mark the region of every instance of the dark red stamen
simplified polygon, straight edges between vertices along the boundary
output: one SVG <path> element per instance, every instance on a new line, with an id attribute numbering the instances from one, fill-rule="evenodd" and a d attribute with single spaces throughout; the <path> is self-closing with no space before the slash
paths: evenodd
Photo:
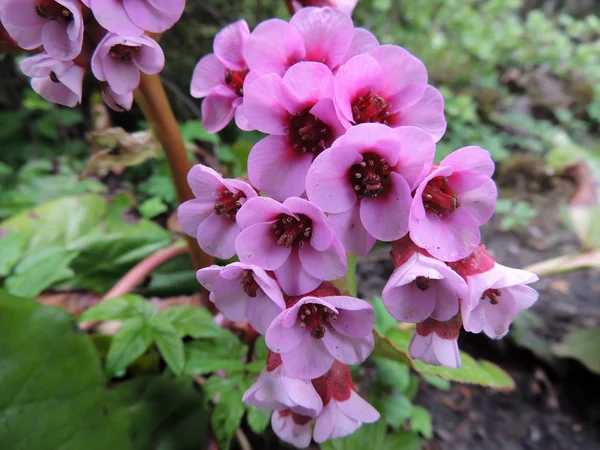
<path id="1" fill-rule="evenodd" d="M 354 121 L 356 124 L 373 122 L 381 123 L 387 125 L 390 114 L 388 110 L 391 105 L 387 103 L 384 98 L 379 95 L 370 92 L 365 95 L 357 97 L 352 103 L 352 112 Z"/>
<path id="2" fill-rule="evenodd" d="M 253 298 L 257 296 L 257 291 L 261 288 L 255 280 L 253 275 L 253 271 L 249 269 L 243 271 L 240 278 L 240 282 L 245 292 L 248 296 Z"/>
<path id="3" fill-rule="evenodd" d="M 422 276 L 418 276 L 415 280 L 415 285 L 416 283 L 417 288 L 424 292 L 428 290 L 430 286 L 430 279 L 426 277 Z"/>
<path id="4" fill-rule="evenodd" d="M 298 215 L 299 219 L 283 214 L 281 214 L 272 226 L 275 236 L 277 239 L 277 244 L 286 247 L 293 247 L 291 246 L 301 247 L 307 242 L 309 241 L 312 235 L 312 220 L 308 217 L 302 214 Z"/>
<path id="5" fill-rule="evenodd" d="M 424 206 L 427 210 L 439 216 L 446 216 L 456 211 L 460 206 L 458 198 L 448 184 L 448 177 L 436 177 L 429 181 L 422 194 Z"/>
<path id="6" fill-rule="evenodd" d="M 285 129 L 289 136 L 293 148 L 304 153 L 310 152 L 317 156 L 332 143 L 333 137 L 329 126 L 324 123 L 309 112 L 309 109 L 289 117 L 289 125 Z"/>
<path id="7" fill-rule="evenodd" d="M 320 304 L 304 304 L 299 308 L 298 316 L 301 328 L 306 328 L 315 339 L 322 339 L 325 335 L 327 330 L 326 325 L 337 320 L 337 314 L 332 310 Z"/>
<path id="8" fill-rule="evenodd" d="M 218 198 L 214 206 L 214 210 L 215 214 L 219 215 L 223 215 L 230 219 L 234 219 L 238 210 L 241 208 L 242 204 L 239 199 L 245 198 L 245 194 L 241 191 L 235 194 L 228 190 L 229 189 L 224 188 L 221 192 L 218 193 Z"/>
<path id="9" fill-rule="evenodd" d="M 121 44 L 118 44 L 110 48 L 109 55 L 114 58 L 119 60 L 120 62 L 125 63 L 130 62 L 139 51 L 139 47 L 133 46 L 129 46 Z"/>
<path id="10" fill-rule="evenodd" d="M 386 160 L 373 153 L 367 153 L 363 155 L 363 161 L 351 167 L 349 174 L 350 181 L 359 199 L 366 197 L 375 197 L 383 192 L 389 184 L 390 176 L 390 168 Z"/>
<path id="11" fill-rule="evenodd" d="M 239 96 L 243 96 L 243 88 L 244 80 L 250 69 L 244 69 L 240 71 L 227 70 L 225 76 L 225 83 Z"/>
<path id="12" fill-rule="evenodd" d="M 498 297 L 502 296 L 502 291 L 498 289 L 488 289 L 481 295 L 481 300 L 484 300 L 486 297 L 489 298 L 491 306 L 492 305 L 497 305 L 499 302 Z"/>
<path id="13" fill-rule="evenodd" d="M 54 20 L 61 20 L 71 21 L 73 17 L 72 13 L 66 8 L 62 5 L 53 0 L 39 0 L 35 7 L 35 11 L 38 16 L 45 19 Z"/>

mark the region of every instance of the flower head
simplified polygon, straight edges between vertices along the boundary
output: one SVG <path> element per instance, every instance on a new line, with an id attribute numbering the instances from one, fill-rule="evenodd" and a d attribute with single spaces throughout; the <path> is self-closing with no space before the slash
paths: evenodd
<path id="1" fill-rule="evenodd" d="M 271 418 L 271 425 L 273 430 L 280 439 L 293 445 L 298 448 L 305 448 L 309 446 L 311 439 L 313 418 L 301 415 L 289 409 L 284 410 L 274 411 Z"/>
<path id="2" fill-rule="evenodd" d="M 494 211 L 497 194 L 497 188 L 491 177 L 494 170 L 494 164 L 488 152 L 478 147 L 460 148 L 442 160 L 420 184 L 414 194 L 414 198 L 410 208 L 409 225 L 411 239 L 419 246 L 425 249 L 433 256 L 444 261 L 455 261 L 467 257 L 480 242 L 479 226 L 488 221 Z"/>
<path id="3" fill-rule="evenodd" d="M 195 165 L 188 174 L 188 182 L 196 198 L 185 202 L 178 208 L 178 215 L 182 228 L 187 234 L 196 238 L 202 250 L 209 254 L 218 258 L 225 259 L 231 258 L 235 253 L 235 241 L 241 230 L 235 219 L 238 211 L 247 199 L 257 197 L 257 193 L 250 185 L 243 181 L 235 179 L 225 179 L 211 168 L 201 165 Z"/>
<path id="4" fill-rule="evenodd" d="M 359 0 L 290 0 L 289 2 L 294 12 L 298 12 L 302 8 L 314 6 L 319 7 L 331 7 L 343 12 L 346 14 L 351 15 Z"/>
<path id="5" fill-rule="evenodd" d="M 313 159 L 326 149 L 345 131 L 337 117 L 333 101 L 333 74 L 324 64 L 312 62 L 300 62 L 289 69 L 282 78 L 274 74 L 264 75 L 253 82 L 244 99 L 244 107 L 250 124 L 256 129 L 269 135 L 254 146 L 249 156 L 248 165 L 249 177 L 253 184 L 274 198 L 280 200 L 304 194 L 306 175 Z"/>
<path id="6" fill-rule="evenodd" d="M 43 53 L 28 58 L 22 61 L 21 66 L 22 72 L 27 76 L 32 77 L 31 85 L 34 91 L 48 101 L 70 107 L 73 107 L 80 103 L 82 98 L 82 86 L 85 69 L 77 65 L 71 61 L 60 61 L 50 57 L 47 53 Z"/>
<path id="7" fill-rule="evenodd" d="M 263 335 L 272 321 L 286 306 L 280 289 L 276 281 L 272 278 L 261 268 L 247 264 L 236 262 L 223 267 L 215 265 L 201 269 L 197 273 L 197 279 L 210 293 L 210 299 L 226 318 L 233 321 L 248 321 L 252 327 Z"/>
<path id="8" fill-rule="evenodd" d="M 224 128 L 235 115 L 236 123 L 243 130 L 251 130 L 243 111 L 242 100 L 244 93 L 244 88 L 249 70 L 243 54 L 250 32 L 247 24 L 243 19 L 226 27 L 215 36 L 213 47 L 214 53 L 204 56 L 195 67 L 191 84 L 191 96 L 198 98 L 205 98 L 202 104 L 202 121 L 205 128 L 210 132 L 217 132 Z"/>
<path id="9" fill-rule="evenodd" d="M 310 200 L 329 214 L 328 218 L 347 251 L 360 255 L 368 253 L 376 240 L 393 241 L 402 237 L 408 232 L 408 214 L 411 202 L 411 192 L 429 170 L 435 150 L 435 145 L 427 133 L 415 127 L 404 127 L 393 129 L 381 124 L 361 124 L 350 129 L 327 150 L 317 157 L 309 170 L 306 182 L 307 195 Z"/>
<path id="10" fill-rule="evenodd" d="M 460 316 L 458 315 L 448 321 L 442 322 L 429 318 L 422 322 L 417 324 L 415 332 L 409 344 L 409 351 L 411 358 L 420 360 L 425 363 L 438 366 L 442 365 L 449 368 L 458 368 L 461 364 L 461 360 L 457 341 L 461 326 Z"/>
<path id="11" fill-rule="evenodd" d="M 265 197 L 249 199 L 237 214 L 237 222 L 242 230 L 236 240 L 235 245 L 240 261 L 274 271 L 275 277 L 286 294 L 291 295 L 300 295 L 315 289 L 324 280 L 334 280 L 344 275 L 347 269 L 346 256 L 343 246 L 329 225 L 326 217 L 320 209 L 306 200 L 292 196 L 282 203 Z"/>
<path id="12" fill-rule="evenodd" d="M 42 46 L 47 54 L 56 60 L 67 61 L 75 59 L 80 53 L 82 48 L 84 32 L 84 24 L 79 0 L 5 0 L 0 6 L 0 17 L 5 28 L 11 37 L 24 49 L 32 50 Z"/>
<path id="13" fill-rule="evenodd" d="M 340 118 L 347 128 L 355 124 L 378 122 L 392 127 L 413 126 L 426 130 L 436 142 L 444 135 L 446 127 L 443 98 L 437 90 L 427 84 L 427 73 L 425 67 L 421 61 L 399 46 L 384 45 L 374 49 L 370 53 L 356 56 L 347 61 L 337 72 L 334 85 L 336 106 Z"/>
<path id="14" fill-rule="evenodd" d="M 373 349 L 374 343 L 372 332 L 374 320 L 374 310 L 366 301 L 344 296 L 331 296 L 321 297 L 306 296 L 295 300 L 290 307 L 278 315 L 272 323 L 266 333 L 266 343 L 270 350 L 281 355 L 284 371 L 290 376 L 306 379 L 313 379 L 324 375 L 330 368 L 335 359 L 345 364 L 357 364 L 363 362 Z"/>

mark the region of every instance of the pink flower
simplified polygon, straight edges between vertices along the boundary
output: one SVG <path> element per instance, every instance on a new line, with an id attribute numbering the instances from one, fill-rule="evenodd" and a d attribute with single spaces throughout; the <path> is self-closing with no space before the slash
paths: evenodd
<path id="1" fill-rule="evenodd" d="M 260 141 L 253 147 L 248 160 L 248 176 L 254 185 L 274 198 L 280 200 L 304 194 L 306 176 L 313 159 L 332 144 L 345 131 L 337 117 L 333 101 L 333 77 L 330 70 L 324 64 L 312 62 L 300 62 L 289 69 L 282 78 L 274 74 L 265 75 L 252 82 L 244 98 L 244 106 L 249 122 L 253 128 L 270 135 Z"/>
<path id="2" fill-rule="evenodd" d="M 507 334 L 509 326 L 515 318 L 517 313 L 530 307 L 537 300 L 539 295 L 535 289 L 525 285 L 538 281 L 538 277 L 533 273 L 523 270 L 506 267 L 494 262 L 482 246 L 478 246 L 470 256 L 456 263 L 461 274 L 465 277 L 469 290 L 469 294 L 462 303 L 461 308 L 462 318 L 465 330 L 474 333 L 484 332 L 490 338 L 499 339 Z"/>
<path id="3" fill-rule="evenodd" d="M 238 211 L 247 199 L 257 197 L 257 193 L 250 185 L 243 181 L 235 179 L 225 179 L 211 168 L 201 165 L 195 165 L 188 174 L 188 182 L 196 198 L 185 202 L 178 208 L 178 217 L 183 229 L 187 234 L 196 238 L 202 250 L 209 254 L 218 258 L 225 259 L 233 257 L 235 253 L 235 240 L 240 232 L 240 228 L 235 219 Z"/>
<path id="4" fill-rule="evenodd" d="M 104 82 L 100 84 L 102 84 L 102 97 L 105 103 L 112 109 L 118 112 L 121 112 L 130 110 L 132 106 L 134 98 L 133 95 L 133 91 L 129 91 L 125 94 L 118 94 L 113 91 L 108 83 Z"/>
<path id="5" fill-rule="evenodd" d="M 235 245 L 240 261 L 261 267 L 266 270 L 272 270 L 284 292 L 289 295 L 300 295 L 315 289 L 324 280 L 333 280 L 344 276 L 347 270 L 346 256 L 343 246 L 332 230 L 323 212 L 313 204 L 301 198 L 291 197 L 281 203 L 267 197 L 259 197 L 247 201 L 237 215 L 237 222 L 242 230 L 236 240 Z"/>
<path id="6" fill-rule="evenodd" d="M 410 237 L 417 245 L 425 249 L 434 257 L 444 261 L 455 261 L 467 257 L 480 242 L 479 226 L 487 222 L 494 212 L 497 195 L 496 185 L 491 178 L 494 171 L 494 164 L 488 152 L 479 147 L 471 146 L 457 150 L 442 160 L 439 165 L 423 180 L 415 191 L 409 218 Z"/>
<path id="7" fill-rule="evenodd" d="M 323 63 L 333 70 L 346 61 L 355 34 L 352 20 L 347 14 L 332 8 L 320 8 L 311 7 L 302 9 L 293 15 L 289 23 L 279 19 L 272 19 L 260 23 L 250 35 L 245 52 L 245 56 L 251 70 L 259 69 L 266 73 L 273 73 L 281 76 L 291 67 L 295 64 L 302 61 L 310 61 Z M 364 39 L 365 35 L 360 33 L 359 39 Z"/>
<path id="8" fill-rule="evenodd" d="M 82 86 L 85 69 L 77 65 L 71 61 L 60 61 L 50 57 L 47 53 L 42 53 L 23 60 L 20 67 L 23 73 L 27 76 L 32 77 L 31 84 L 34 91 L 48 101 L 69 107 L 73 107 L 80 103 L 82 98 Z"/>
<path id="9" fill-rule="evenodd" d="M 316 417 L 321 411 L 323 407 L 322 401 L 309 380 L 304 380 L 287 376 L 283 370 L 280 354 L 269 352 L 266 367 L 257 380 L 244 394 L 243 401 L 247 404 L 275 410 L 281 410 L 290 409 L 297 414 L 310 417 Z"/>
<path id="10" fill-rule="evenodd" d="M 271 351 L 281 354 L 284 370 L 287 375 L 304 379 L 313 379 L 324 375 L 330 368 L 335 359 L 345 364 L 357 364 L 363 362 L 373 349 L 374 343 L 372 332 L 374 320 L 374 310 L 366 301 L 344 296 L 328 296 L 320 298 L 307 295 L 278 315 L 271 324 L 266 333 L 266 344 Z"/>
<path id="11" fill-rule="evenodd" d="M 313 418 L 298 414 L 288 409 L 285 410 L 274 411 L 271 420 L 271 425 L 273 430 L 280 439 L 293 445 L 298 448 L 305 448 L 309 446 L 311 439 Z"/>
<path id="12" fill-rule="evenodd" d="M 323 409 L 316 419 L 314 434 L 314 438 L 317 443 L 321 443 L 329 439 L 335 439 L 347 436 L 353 433 L 364 423 L 372 423 L 380 419 L 380 414 L 367 402 L 358 395 L 355 391 L 349 368 L 336 360 L 326 375 L 312 382 L 323 401 Z"/>
<path id="13" fill-rule="evenodd" d="M 390 45 L 384 45 L 374 49 L 370 53 L 356 56 L 347 61 L 337 72 L 334 85 L 336 107 L 340 118 L 346 127 L 361 123 L 378 122 L 392 127 L 409 126 L 419 127 L 429 133 L 436 142 L 442 137 L 446 129 L 443 98 L 437 90 L 427 84 L 427 72 L 422 62 L 401 47 Z"/>
<path id="14" fill-rule="evenodd" d="M 140 80 L 140 71 L 149 74 L 157 74 L 163 69 L 165 60 L 163 51 L 156 41 L 147 36 L 131 37 L 126 37 L 111 33 L 107 33 L 97 46 L 92 58 L 91 65 L 93 73 L 98 80 L 107 82 L 113 92 L 119 95 L 127 95 L 139 86 Z"/>
<path id="15" fill-rule="evenodd" d="M 210 291 L 210 299 L 226 318 L 233 321 L 248 321 L 252 327 L 263 335 L 272 321 L 286 306 L 280 289 L 276 281 L 272 278 L 261 268 L 243 263 L 235 262 L 224 267 L 215 265 L 201 269 L 197 273 L 197 278 L 200 284 Z"/>
<path id="16" fill-rule="evenodd" d="M 431 257 L 424 251 L 413 245 L 412 255 L 405 262 L 397 266 L 383 290 L 382 299 L 387 310 L 393 317 L 400 321 L 416 323 L 421 322 L 430 317 L 438 321 L 446 321 L 456 316 L 459 310 L 459 299 L 467 297 L 467 286 L 463 279 L 443 262 Z M 410 242 L 410 238 L 406 237 L 400 241 Z"/>
<path id="17" fill-rule="evenodd" d="M 5 28 L 12 38 L 24 49 L 32 50 L 42 46 L 49 56 L 58 60 L 67 61 L 75 59 L 81 53 L 84 31 L 84 27 L 80 2 L 76 0 L 5 0 L 0 7 L 0 17 Z"/>
<path id="18" fill-rule="evenodd" d="M 114 33 L 131 36 L 140 36 L 146 31 L 157 33 L 163 32 L 170 28 L 178 21 L 182 14 L 185 6 L 185 0 L 80 0 L 92 10 L 95 18 L 101 26 Z"/>
<path id="19" fill-rule="evenodd" d="M 236 123 L 243 131 L 252 129 L 247 122 L 242 105 L 246 77 L 249 71 L 243 54 L 246 43 L 250 34 L 248 26 L 244 20 L 240 20 L 226 27 L 215 36 L 213 45 L 214 53 L 205 56 L 197 63 L 192 77 L 191 88 L 191 96 L 198 98 L 206 97 L 202 103 L 202 122 L 207 131 L 212 133 L 222 130 L 231 120 L 235 115 Z"/>
<path id="20" fill-rule="evenodd" d="M 307 7 L 315 6 L 320 7 L 331 7 L 343 12 L 346 14 L 351 15 L 359 0 L 288 0 L 294 13 L 299 11 L 301 9 Z"/>
<path id="21" fill-rule="evenodd" d="M 439 366 L 441 365 L 450 368 L 458 368 L 461 364 L 461 360 L 457 341 L 461 325 L 460 316 L 458 315 L 449 321 L 443 322 L 439 322 L 431 318 L 427 319 L 423 322 L 417 324 L 416 331 L 409 344 L 409 351 L 411 358 L 420 360 L 427 364 Z"/>
<path id="22" fill-rule="evenodd" d="M 416 127 L 404 127 L 393 129 L 381 124 L 362 124 L 349 129 L 346 134 L 335 141 L 331 148 L 320 154 L 309 169 L 306 181 L 307 196 L 312 202 L 329 214 L 328 219 L 348 252 L 364 255 L 372 248 L 376 239 L 384 241 L 393 241 L 402 237 L 408 232 L 408 217 L 411 201 L 411 192 L 429 171 L 435 150 L 435 145 L 428 134 Z"/>

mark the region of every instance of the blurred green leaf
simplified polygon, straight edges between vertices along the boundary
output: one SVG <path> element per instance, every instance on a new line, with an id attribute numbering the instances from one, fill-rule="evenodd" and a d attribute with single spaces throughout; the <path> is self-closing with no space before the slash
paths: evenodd
<path id="1" fill-rule="evenodd" d="M 170 307 L 160 312 L 159 315 L 170 321 L 177 331 L 182 336 L 189 336 L 195 338 L 218 338 L 223 335 L 224 331 L 216 323 L 212 315 L 207 309 L 189 306 L 178 305 Z"/>
<path id="2" fill-rule="evenodd" d="M 172 259 L 163 264 L 152 272 L 150 282 L 147 286 L 143 287 L 141 292 L 146 296 L 152 296 L 165 297 L 177 295 L 191 295 L 198 291 L 198 283 L 194 269 L 189 255 L 185 254 Z"/>
<path id="3" fill-rule="evenodd" d="M 188 142 L 192 142 L 196 140 L 208 142 L 217 145 L 221 142 L 220 141 L 218 134 L 212 134 L 207 131 L 206 130 L 200 121 L 188 121 L 180 126 L 180 130 L 185 141 Z"/>
<path id="4" fill-rule="evenodd" d="M 430 439 L 433 437 L 432 418 L 430 413 L 424 408 L 420 406 L 413 406 L 410 417 L 410 425 L 412 430 L 418 432 L 424 436 L 425 438 Z"/>
<path id="5" fill-rule="evenodd" d="M 153 340 L 153 333 L 146 320 L 141 317 L 133 317 L 124 321 L 112 340 L 107 357 L 106 366 L 106 371 L 109 376 L 119 375 L 123 374 L 128 365 L 134 361 L 148 350 Z"/>
<path id="6" fill-rule="evenodd" d="M 446 391 L 450 389 L 451 385 L 449 381 L 443 379 L 438 376 L 427 373 L 420 373 L 421 378 L 425 381 L 438 389 Z"/>
<path id="7" fill-rule="evenodd" d="M 401 393 L 397 392 L 390 395 L 385 396 L 380 399 L 378 403 L 383 420 L 390 426 L 395 429 L 400 428 L 412 414 L 413 406 L 411 401 Z"/>
<path id="8" fill-rule="evenodd" d="M 0 277 L 4 277 L 8 275 L 21 258 L 25 249 L 26 241 L 23 236 L 16 234 L 11 234 L 0 239 L 0 255 L 3 255 L 0 259 Z"/>
<path id="9" fill-rule="evenodd" d="M 371 303 L 375 310 L 375 327 L 381 334 L 385 336 L 388 331 L 393 328 L 396 327 L 398 322 L 388 313 L 382 301 L 381 297 L 377 296 L 372 299 Z"/>
<path id="10" fill-rule="evenodd" d="M 139 207 L 139 210 L 142 216 L 147 219 L 150 219 L 168 211 L 168 206 L 163 202 L 161 198 L 157 197 L 153 197 L 143 202 Z"/>
<path id="11" fill-rule="evenodd" d="M 373 360 L 378 372 L 378 377 L 381 382 L 391 387 L 395 387 L 401 391 L 406 390 L 409 385 L 410 377 L 410 370 L 407 364 L 380 357 L 374 357 Z"/>
<path id="12" fill-rule="evenodd" d="M 163 316 L 155 316 L 150 319 L 149 325 L 151 329 L 153 338 L 158 348 L 161 355 L 169 367 L 175 375 L 181 375 L 185 364 L 184 346 L 180 335 L 178 331 L 168 319 Z"/>
<path id="13" fill-rule="evenodd" d="M 264 433 L 270 422 L 272 411 L 262 408 L 253 406 L 249 406 L 248 411 L 247 420 L 249 425 L 253 432 L 260 434 Z"/>
<path id="14" fill-rule="evenodd" d="M 139 296 L 131 294 L 127 294 L 122 296 L 105 300 L 95 305 L 83 312 L 79 319 L 80 322 L 104 320 L 124 320 L 135 317 L 140 317 L 147 321 L 156 313 L 155 307 L 143 298 Z"/>
<path id="15" fill-rule="evenodd" d="M 594 328 L 577 330 L 570 333 L 558 344 L 554 345 L 552 348 L 553 353 L 560 357 L 573 358 L 577 360 L 587 367 L 591 371 L 600 375 L 600 327 Z"/>
<path id="16" fill-rule="evenodd" d="M 212 398 L 227 391 L 234 389 L 239 389 L 243 382 L 243 377 L 241 374 L 233 375 L 229 375 L 225 377 L 222 377 L 217 374 L 210 376 L 203 385 L 203 389 L 208 398 Z"/>
<path id="17" fill-rule="evenodd" d="M 220 448 L 229 449 L 231 440 L 235 432 L 240 425 L 245 412 L 245 408 L 242 402 L 242 393 L 237 390 L 231 390 L 224 393 L 214 409 L 211 419 L 211 425 L 219 441 Z"/>
<path id="18" fill-rule="evenodd" d="M 230 339 L 216 339 L 213 341 L 200 341 L 190 342 L 185 344 L 185 356 L 186 362 L 184 370 L 186 374 L 194 375 L 205 374 L 220 370 L 228 371 L 233 373 L 244 371 L 244 364 L 243 360 L 247 351 L 247 347 L 240 342 L 234 335 L 223 329 L 223 337 L 231 335 Z"/>

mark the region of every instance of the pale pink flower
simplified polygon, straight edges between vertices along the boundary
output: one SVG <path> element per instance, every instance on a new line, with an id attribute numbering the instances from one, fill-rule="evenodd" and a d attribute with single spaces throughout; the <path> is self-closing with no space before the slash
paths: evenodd
<path id="1" fill-rule="evenodd" d="M 271 351 L 281 354 L 284 370 L 287 375 L 304 379 L 313 379 L 324 375 L 331 367 L 335 359 L 345 364 L 357 364 L 363 362 L 372 351 L 374 344 L 372 332 L 374 321 L 374 311 L 371 305 L 362 300 L 344 296 L 328 296 L 320 298 L 307 295 L 278 315 L 271 324 L 266 333 L 266 343 Z"/>
<path id="2" fill-rule="evenodd" d="M 107 33 L 97 46 L 92 57 L 91 63 L 92 71 L 97 79 L 108 83 L 112 91 L 118 95 L 128 96 L 140 84 L 140 72 L 151 74 L 159 73 L 163 68 L 165 63 L 164 54 L 158 43 L 148 36 L 128 37 L 122 36 L 112 33 Z"/>
<path id="3" fill-rule="evenodd" d="M 252 82 L 244 98 L 244 106 L 250 125 L 259 131 L 269 134 L 252 148 L 248 161 L 249 178 L 255 186 L 275 199 L 282 200 L 292 196 L 299 196 L 304 193 L 306 176 L 313 159 L 332 144 L 345 130 L 337 117 L 333 101 L 333 77 L 329 68 L 320 63 L 310 62 L 300 62 L 289 69 L 282 78 L 274 74 L 265 75 Z"/>
<path id="4" fill-rule="evenodd" d="M 417 324 L 415 332 L 409 344 L 409 351 L 411 358 L 420 360 L 427 364 L 452 368 L 458 368 L 462 364 L 457 341 L 461 326 L 460 315 L 458 315 L 448 321 L 444 322 L 439 322 L 431 318 L 427 319 L 423 322 Z"/>
<path id="5" fill-rule="evenodd" d="M 244 394 L 243 400 L 246 404 L 275 410 L 290 409 L 297 414 L 309 417 L 316 417 L 321 411 L 323 407 L 322 401 L 312 384 L 310 380 L 304 380 L 287 376 L 283 369 L 280 355 L 269 351 L 266 367 L 257 380 Z"/>
<path id="6" fill-rule="evenodd" d="M 102 82 L 102 97 L 105 103 L 112 109 L 118 112 L 121 112 L 130 110 L 133 104 L 134 97 L 133 95 L 133 91 L 129 91 L 124 94 L 118 94 L 111 89 L 110 85 L 106 82 Z"/>
<path id="7" fill-rule="evenodd" d="M 146 31 L 157 33 L 161 33 L 172 27 L 180 18 L 185 7 L 186 0 L 80 0 L 90 8 L 99 24 L 111 32 L 123 35 L 134 36 L 140 36 Z"/>
<path id="8" fill-rule="evenodd" d="M 378 411 L 356 393 L 352 380 L 349 368 L 336 360 L 327 374 L 320 378 L 312 381 L 323 402 L 323 410 L 317 417 L 314 430 L 314 438 L 317 443 L 322 443 L 327 440 L 341 438 L 353 433 L 364 423 L 373 423 L 381 417 Z"/>
<path id="9" fill-rule="evenodd" d="M 22 61 L 20 67 L 23 73 L 27 76 L 32 77 L 31 84 L 33 90 L 45 99 L 50 102 L 70 107 L 73 107 L 80 103 L 82 98 L 82 86 L 85 69 L 77 65 L 71 61 L 60 61 L 50 57 L 47 53 L 42 53 L 28 58 Z"/>
<path id="10" fill-rule="evenodd" d="M 425 249 L 433 256 L 444 261 L 455 261 L 467 257 L 480 242 L 479 226 L 488 221 L 493 214 L 497 195 L 497 188 L 491 177 L 494 171 L 494 164 L 488 152 L 479 147 L 471 146 L 457 150 L 442 160 L 439 165 L 421 182 L 415 192 L 410 210 L 409 223 L 410 237 L 419 246 Z"/>
<path id="11" fill-rule="evenodd" d="M 506 267 L 493 261 L 483 246 L 478 246 L 470 256 L 456 263 L 457 268 L 466 279 L 470 294 L 465 298 L 461 305 L 462 320 L 466 331 L 477 333 L 483 332 L 492 339 L 500 339 L 508 333 L 509 326 L 515 318 L 517 313 L 530 307 L 537 301 L 539 295 L 537 291 L 526 284 L 537 282 L 539 278 L 533 273 L 528 271 Z"/>
<path id="12" fill-rule="evenodd" d="M 247 199 L 258 197 L 256 191 L 246 182 L 235 179 L 225 179 L 211 168 L 201 165 L 195 165 L 188 174 L 188 182 L 196 198 L 185 202 L 179 206 L 178 217 L 183 230 L 189 235 L 195 237 L 198 241 L 200 248 L 207 253 L 218 258 L 225 259 L 233 257 L 235 253 L 235 241 L 241 230 L 236 221 L 236 214 Z"/>
<path id="13" fill-rule="evenodd" d="M 415 127 L 404 127 L 392 129 L 379 123 L 357 125 L 350 129 L 329 148 L 317 157 L 310 168 L 306 180 L 306 188 L 308 199 L 329 214 L 328 219 L 348 252 L 364 256 L 372 247 L 376 239 L 384 241 L 393 241 L 402 237 L 408 232 L 408 215 L 411 203 L 411 193 L 430 170 L 435 150 L 435 144 L 427 133 Z"/>
<path id="14" fill-rule="evenodd" d="M 291 197 L 281 203 L 267 197 L 259 197 L 247 201 L 237 215 L 237 222 L 242 230 L 234 243 L 240 261 L 261 267 L 266 270 L 272 270 L 284 292 L 289 295 L 299 295 L 307 293 L 320 285 L 322 280 L 332 280 L 342 277 L 347 271 L 346 255 L 343 246 L 331 228 L 324 213 L 316 206 L 304 199 Z"/>
<path id="15" fill-rule="evenodd" d="M 288 409 L 285 410 L 274 411 L 271 418 L 271 425 L 273 430 L 280 439 L 293 445 L 298 448 L 305 448 L 309 446 L 311 439 L 313 418 L 298 414 Z"/>
<path id="16" fill-rule="evenodd" d="M 235 116 L 236 124 L 243 130 L 251 130 L 244 113 L 242 102 L 246 80 L 249 70 L 243 54 L 250 32 L 247 24 L 243 19 L 226 27 L 215 36 L 213 47 L 214 53 L 204 56 L 195 67 L 191 84 L 191 95 L 196 98 L 205 98 L 202 104 L 202 122 L 207 131 L 213 133 L 222 130 L 231 120 Z"/>
<path id="17" fill-rule="evenodd" d="M 423 129 L 437 142 L 443 135 L 446 129 L 443 98 L 436 89 L 428 85 L 426 68 L 421 61 L 401 47 L 390 45 L 384 45 L 376 48 L 369 53 L 356 56 L 347 61 L 336 73 L 334 85 L 336 107 L 340 118 L 346 127 L 362 123 L 378 122 L 392 127 L 413 126 Z"/>
<path id="18" fill-rule="evenodd" d="M 74 59 L 81 53 L 84 31 L 84 24 L 79 0 L 5 0 L 0 6 L 0 17 L 7 32 L 22 48 L 32 50 L 42 46 L 48 55 L 56 60 L 69 61 Z"/>
<path id="19" fill-rule="evenodd" d="M 286 306 L 280 289 L 276 281 L 261 268 L 244 263 L 234 262 L 224 267 L 215 265 L 198 270 L 197 277 L 200 284 L 210 291 L 209 299 L 214 303 L 217 308 L 229 320 L 240 322 L 247 320 L 254 329 L 263 335 L 272 321 Z"/>
<path id="20" fill-rule="evenodd" d="M 359 0 L 288 0 L 293 12 L 297 12 L 302 8 L 314 6 L 319 7 L 331 7 L 343 12 L 346 14 L 351 15 Z"/>

